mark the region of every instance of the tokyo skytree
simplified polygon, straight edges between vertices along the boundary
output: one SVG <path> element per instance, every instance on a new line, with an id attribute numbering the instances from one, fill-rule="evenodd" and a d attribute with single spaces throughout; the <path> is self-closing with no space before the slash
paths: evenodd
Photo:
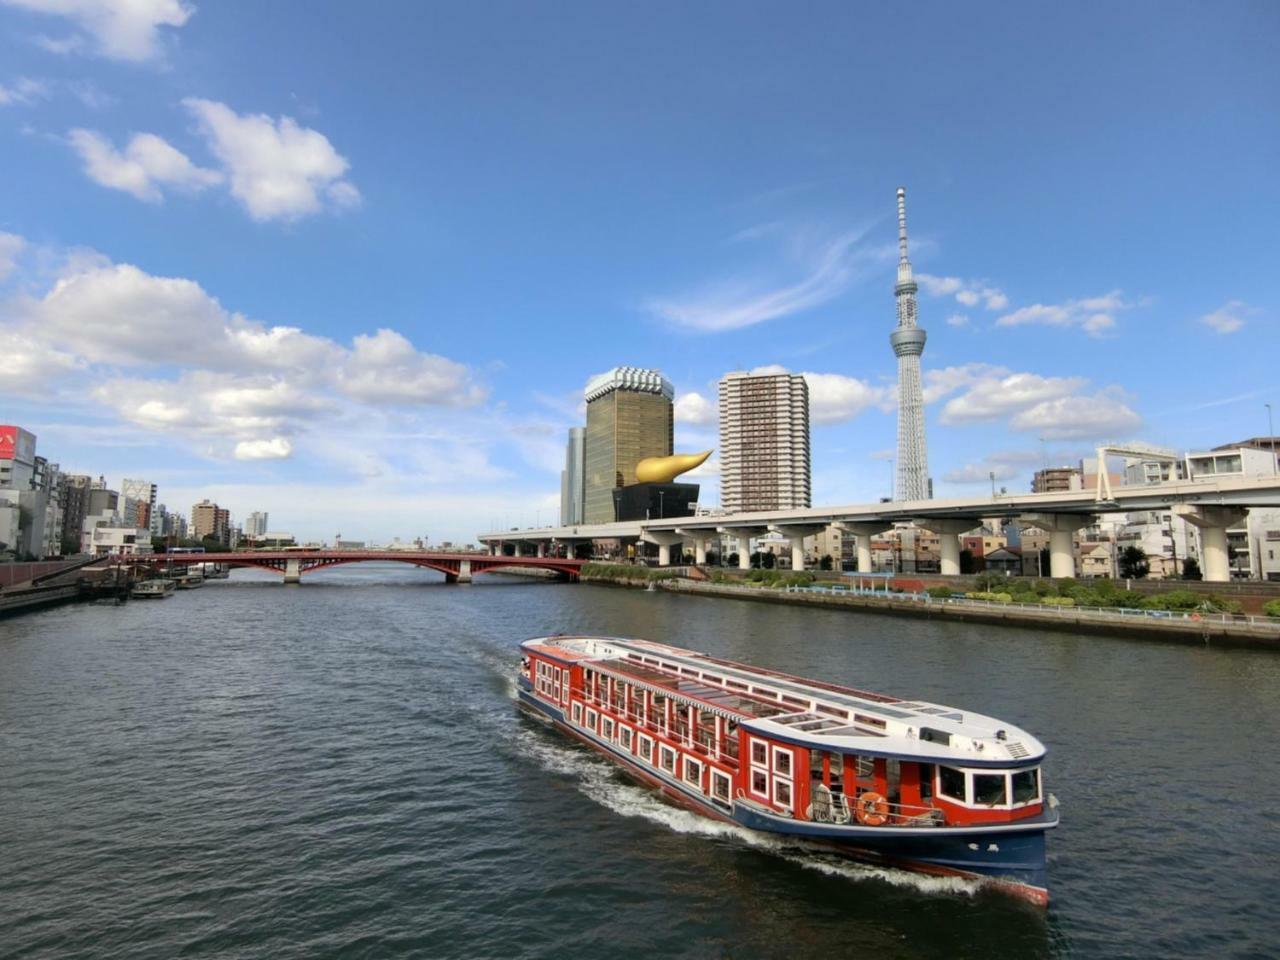
<path id="1" fill-rule="evenodd" d="M 929 498 L 929 491 L 920 362 L 926 340 L 926 331 L 917 325 L 916 285 L 908 255 L 905 209 L 905 189 L 899 188 L 897 192 L 900 255 L 895 288 L 898 325 L 889 338 L 898 362 L 899 401 L 895 500 L 922 500 Z"/>

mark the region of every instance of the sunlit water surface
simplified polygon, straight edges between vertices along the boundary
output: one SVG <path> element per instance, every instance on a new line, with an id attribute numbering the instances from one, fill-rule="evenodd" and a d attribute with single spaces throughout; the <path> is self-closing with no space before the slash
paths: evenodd
<path id="1" fill-rule="evenodd" d="M 905 619 L 493 577 L 453 588 L 428 571 L 365 565 L 324 572 L 288 589 L 267 573 L 246 572 L 164 600 L 58 609 L 0 622 L 0 957 L 646 957 L 1272 957 L 1280 941 L 1274 891 L 1280 876 L 1279 794 L 1280 656 Z M 645 636 L 767 666 L 986 712 L 1028 728 L 1051 746 L 1045 782 L 1061 801 L 1062 826 L 1049 836 L 1051 905 L 1047 913 L 960 881 L 923 878 L 822 857 L 675 809 L 515 708 L 512 674 L 518 640 L 553 631 Z"/>

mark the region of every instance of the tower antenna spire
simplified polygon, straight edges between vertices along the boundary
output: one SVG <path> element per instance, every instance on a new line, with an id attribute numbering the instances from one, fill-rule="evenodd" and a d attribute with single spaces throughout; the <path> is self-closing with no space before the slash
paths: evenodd
<path id="1" fill-rule="evenodd" d="M 930 497 L 924 427 L 920 361 L 926 341 L 926 331 L 917 325 L 916 285 L 908 255 L 905 208 L 905 189 L 900 187 L 897 192 L 900 259 L 898 264 L 895 291 L 897 306 L 897 328 L 891 333 L 890 342 L 898 361 L 898 378 L 899 394 L 897 464 L 895 492 L 895 500 L 922 500 Z"/>

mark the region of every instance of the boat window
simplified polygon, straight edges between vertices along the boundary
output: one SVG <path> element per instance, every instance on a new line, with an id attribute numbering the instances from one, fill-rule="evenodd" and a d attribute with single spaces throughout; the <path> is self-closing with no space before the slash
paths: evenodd
<path id="1" fill-rule="evenodd" d="M 820 703 L 816 705 L 816 712 L 843 719 L 847 721 L 849 717 L 848 711 L 829 706 L 825 704 Z"/>
<path id="2" fill-rule="evenodd" d="M 790 777 L 792 774 L 792 755 L 790 750 L 775 749 L 774 754 L 774 772 L 780 775 Z"/>
<path id="3" fill-rule="evenodd" d="M 1039 772 L 1037 767 L 1033 769 L 1017 771 L 1012 774 L 1012 803 L 1017 804 L 1032 802 L 1038 799 L 1040 795 L 1039 782 Z"/>
<path id="4" fill-rule="evenodd" d="M 1004 774 L 974 774 L 974 803 L 985 805 L 1002 805 L 1006 803 L 1006 778 Z"/>
<path id="5" fill-rule="evenodd" d="M 711 776 L 712 792 L 714 798 L 727 803 L 730 799 L 731 781 L 729 777 L 717 770 L 713 770 Z"/>
<path id="6" fill-rule="evenodd" d="M 938 767 L 939 775 L 939 795 L 964 803 L 967 801 L 965 775 L 963 771 L 947 766 Z"/>
<path id="7" fill-rule="evenodd" d="M 625 749 L 630 750 L 632 745 L 632 733 L 631 729 L 625 726 L 619 726 L 619 737 L 621 744 Z"/>
<path id="8" fill-rule="evenodd" d="M 697 761 L 689 758 L 685 758 L 685 762 L 684 779 L 689 783 L 701 787 L 702 764 Z"/>
<path id="9" fill-rule="evenodd" d="M 751 777 L 751 788 L 754 793 L 758 795 L 767 797 L 768 793 L 767 774 L 763 771 L 753 769 Z"/>
<path id="10" fill-rule="evenodd" d="M 606 739 L 611 740 L 613 736 L 614 726 L 613 720 L 606 718 L 602 719 L 600 733 Z"/>
<path id="11" fill-rule="evenodd" d="M 676 754 L 674 750 L 665 746 L 661 746 L 659 750 L 660 758 L 660 764 L 663 769 L 673 774 L 675 773 L 676 765 Z"/>
<path id="12" fill-rule="evenodd" d="M 782 806 L 790 808 L 792 802 L 792 793 L 791 784 L 782 780 L 774 780 L 774 798 L 776 803 Z"/>
<path id="13" fill-rule="evenodd" d="M 582 719 L 582 704 L 575 702 L 572 708 L 572 718 L 574 723 L 581 725 Z"/>
<path id="14" fill-rule="evenodd" d="M 938 743 L 944 745 L 949 745 L 951 740 L 951 733 L 927 727 L 922 727 L 920 731 L 920 740 L 926 742 Z"/>
<path id="15" fill-rule="evenodd" d="M 927 804 L 932 800 L 933 792 L 933 773 L 934 767 L 930 764 L 919 764 L 919 770 L 920 794 L 923 803 Z"/>
<path id="16" fill-rule="evenodd" d="M 649 737 L 641 735 L 639 738 L 640 754 L 643 759 L 652 763 L 652 752 L 653 742 Z"/>
<path id="17" fill-rule="evenodd" d="M 883 730 L 886 728 L 886 723 L 883 719 L 872 717 L 862 714 L 854 714 L 854 720 L 860 723 Z"/>
<path id="18" fill-rule="evenodd" d="M 764 742 L 757 740 L 752 740 L 751 745 L 751 762 L 754 764 L 767 765 L 767 747 Z"/>
<path id="19" fill-rule="evenodd" d="M 856 777 L 860 779 L 867 779 L 874 776 L 875 768 L 875 762 L 873 757 L 865 756 L 857 756 L 855 759 L 856 773 Z"/>

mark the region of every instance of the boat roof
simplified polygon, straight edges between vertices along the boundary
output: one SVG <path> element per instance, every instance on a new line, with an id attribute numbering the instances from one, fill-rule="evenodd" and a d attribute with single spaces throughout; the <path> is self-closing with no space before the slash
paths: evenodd
<path id="1" fill-rule="evenodd" d="M 1025 730 L 991 717 L 921 700 L 904 700 L 823 681 L 805 679 L 648 640 L 589 636 L 555 636 L 526 640 L 522 647 L 549 657 L 586 666 L 657 692 L 698 704 L 699 708 L 720 714 L 771 738 L 827 751 L 900 757 L 964 766 L 1023 766 L 1037 763 L 1047 753 L 1043 744 Z"/>

